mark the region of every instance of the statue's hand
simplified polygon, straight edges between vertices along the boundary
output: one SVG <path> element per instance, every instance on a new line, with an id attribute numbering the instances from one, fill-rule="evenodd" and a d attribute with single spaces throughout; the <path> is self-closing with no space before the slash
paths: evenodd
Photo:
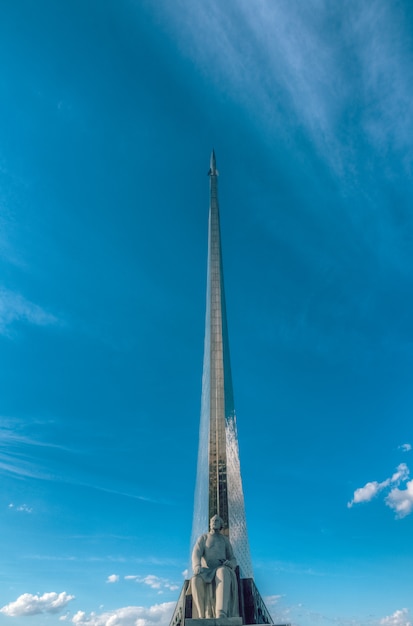
<path id="1" fill-rule="evenodd" d="M 201 570 L 201 566 L 200 565 L 196 565 L 193 569 L 194 573 L 194 575 L 198 575 L 199 574 Z"/>
<path id="2" fill-rule="evenodd" d="M 225 560 L 223 563 L 224 566 L 232 568 L 232 565 L 230 561 L 229 560 Z"/>

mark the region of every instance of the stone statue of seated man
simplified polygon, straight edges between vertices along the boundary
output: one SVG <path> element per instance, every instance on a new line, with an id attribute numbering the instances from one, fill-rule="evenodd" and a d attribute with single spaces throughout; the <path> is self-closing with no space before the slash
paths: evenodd
<path id="1" fill-rule="evenodd" d="M 195 544 L 192 555 L 192 564 L 194 575 L 191 580 L 191 590 L 193 601 L 192 618 L 216 618 L 239 617 L 238 590 L 237 578 L 234 570 L 237 565 L 229 539 L 221 533 L 223 526 L 223 520 L 216 514 L 210 521 L 210 531 L 200 536 Z"/>

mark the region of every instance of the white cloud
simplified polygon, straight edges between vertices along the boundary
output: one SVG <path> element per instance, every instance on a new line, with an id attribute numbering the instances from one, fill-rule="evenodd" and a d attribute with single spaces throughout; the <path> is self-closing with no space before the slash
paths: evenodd
<path id="1" fill-rule="evenodd" d="M 409 443 L 405 443 L 401 445 L 400 444 L 399 449 L 400 449 L 404 452 L 406 452 L 411 451 L 412 447 L 413 446 Z"/>
<path id="2" fill-rule="evenodd" d="M 413 479 L 406 483 L 406 489 L 401 489 L 397 488 L 392 489 L 386 498 L 385 503 L 396 512 L 396 517 L 400 519 L 410 514 L 413 510 Z"/>
<path id="3" fill-rule="evenodd" d="M 97 614 L 93 612 L 88 615 L 83 611 L 79 611 L 72 617 L 72 623 L 78 626 L 150 626 L 154 625 L 159 626 L 168 626 L 170 621 L 175 604 L 175 602 L 169 602 L 152 606 L 148 608 L 136 606 L 131 606 L 118 609 Z"/>
<path id="4" fill-rule="evenodd" d="M 167 589 L 173 591 L 180 589 L 178 585 L 166 579 L 153 575 L 140 576 L 136 575 L 128 575 L 123 578 L 126 580 L 133 580 L 139 583 L 147 585 L 153 589 L 158 590 L 161 594 L 163 589 Z"/>
<path id="5" fill-rule="evenodd" d="M 19 294 L 6 289 L 0 286 L 0 334 L 9 335 L 9 328 L 15 321 L 24 321 L 34 325 L 43 326 L 49 325 L 57 323 L 57 318 L 44 310 L 39 306 L 27 300 Z"/>
<path id="6" fill-rule="evenodd" d="M 352 501 L 347 504 L 350 509 L 354 504 L 362 502 L 367 502 L 371 500 L 380 490 L 387 486 L 388 482 L 378 483 L 377 481 L 372 481 L 374 482 L 369 482 L 363 487 L 356 489 L 354 493 Z"/>
<path id="7" fill-rule="evenodd" d="M 56 613 L 63 609 L 70 601 L 74 599 L 74 595 L 70 595 L 65 592 L 58 593 L 54 592 L 49 592 L 42 595 L 34 595 L 27 593 L 18 597 L 17 600 L 6 605 L 1 608 L 0 612 L 11 617 L 33 615 L 45 613 Z"/>
<path id="8" fill-rule="evenodd" d="M 19 512 L 32 513 L 34 509 L 26 504 L 16 505 L 12 503 L 11 502 L 8 506 L 8 508 L 13 509 Z"/>
<path id="9" fill-rule="evenodd" d="M 391 483 L 398 483 L 401 481 L 406 480 L 409 476 L 409 470 L 406 464 L 405 463 L 401 463 L 397 468 L 397 470 L 392 476 L 390 480 Z"/>
<path id="10" fill-rule="evenodd" d="M 154 575 L 148 575 L 141 579 L 137 579 L 137 582 L 142 582 L 147 585 L 154 589 L 158 589 L 161 587 L 162 583 L 161 579 L 158 577 Z"/>
<path id="11" fill-rule="evenodd" d="M 412 626 L 412 622 L 410 620 L 408 616 L 408 609 L 404 608 L 403 609 L 397 610 L 391 615 L 385 617 L 380 620 L 380 626 Z"/>
<path id="12" fill-rule="evenodd" d="M 111 575 L 109 575 L 106 582 L 109 583 L 115 583 L 119 581 L 119 575 L 113 574 Z"/>
<path id="13" fill-rule="evenodd" d="M 349 509 L 355 504 L 371 501 L 379 492 L 383 491 L 386 487 L 393 486 L 392 490 L 385 499 L 386 504 L 395 510 L 398 518 L 403 517 L 411 512 L 413 508 L 413 493 L 410 493 L 409 486 L 413 481 L 408 482 L 406 491 L 398 489 L 398 485 L 402 482 L 407 480 L 409 476 L 409 467 L 404 463 L 400 463 L 392 476 L 381 482 L 373 481 L 366 483 L 363 487 L 358 488 L 354 491 L 353 498 L 347 505 Z"/>

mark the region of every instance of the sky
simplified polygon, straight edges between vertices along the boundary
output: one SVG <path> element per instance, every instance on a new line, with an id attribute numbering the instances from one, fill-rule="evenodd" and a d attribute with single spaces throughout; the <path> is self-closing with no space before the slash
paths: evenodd
<path id="1" fill-rule="evenodd" d="M 248 529 L 255 581 L 276 622 L 305 626 L 412 626 L 413 616 L 413 434 L 413 216 L 413 4 L 408 0 L 174 0 L 1 0 L 0 11 L 0 626 L 168 626 L 188 562 L 198 441 L 205 313 L 209 155 L 215 147 L 218 168 L 224 269 L 232 369 Z"/>

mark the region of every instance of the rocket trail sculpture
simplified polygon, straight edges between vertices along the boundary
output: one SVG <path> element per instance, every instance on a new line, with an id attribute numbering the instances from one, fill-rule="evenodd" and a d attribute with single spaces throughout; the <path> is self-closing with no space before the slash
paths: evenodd
<path id="1" fill-rule="evenodd" d="M 209 520 L 216 513 L 223 519 L 225 526 L 224 534 L 228 534 L 243 577 L 248 578 L 252 577 L 252 569 L 246 525 L 244 502 L 240 470 L 235 412 L 234 406 L 228 338 L 221 248 L 218 194 L 218 176 L 215 155 L 212 151 L 209 174 L 210 180 L 210 203 L 208 249 L 207 292 L 204 357 L 198 462 L 191 547 L 199 535 L 208 530 Z"/>
<path id="2" fill-rule="evenodd" d="M 227 535 L 232 545 L 239 568 L 239 585 L 240 613 L 243 624 L 272 623 L 271 618 L 254 583 L 247 531 L 239 457 L 237 431 L 233 395 L 228 338 L 222 261 L 218 193 L 218 175 L 214 150 L 211 155 L 209 172 L 210 190 L 206 314 L 199 446 L 191 550 L 200 535 L 207 532 L 210 518 L 217 514 L 225 521 L 223 533 Z M 192 617 L 189 581 L 186 580 L 171 621 L 171 626 L 183 626 L 184 620 Z"/>

